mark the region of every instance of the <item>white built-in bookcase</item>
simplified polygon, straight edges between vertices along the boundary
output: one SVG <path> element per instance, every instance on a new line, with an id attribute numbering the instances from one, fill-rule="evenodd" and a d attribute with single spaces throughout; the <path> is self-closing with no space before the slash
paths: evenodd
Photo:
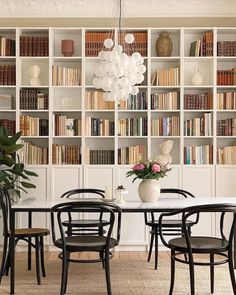
<path id="1" fill-rule="evenodd" d="M 49 160 L 48 165 L 32 165 L 28 167 L 38 173 L 39 177 L 31 180 L 37 185 L 36 190 L 28 192 L 30 196 L 45 199 L 58 198 L 64 191 L 78 187 L 95 187 L 103 189 L 109 184 L 114 189 L 121 184 L 128 188 L 129 194 L 125 196 L 125 200 L 139 200 L 137 190 L 138 182 L 132 183 L 130 178 L 125 177 L 126 172 L 130 169 L 131 165 L 118 165 L 117 148 L 124 146 L 142 144 L 147 145 L 149 159 L 156 156 L 158 152 L 158 146 L 163 140 L 172 139 L 175 143 L 172 151 L 173 161 L 171 166 L 172 170 L 166 178 L 161 181 L 162 187 L 177 187 L 189 190 L 198 197 L 207 197 L 236 196 L 236 188 L 234 184 L 236 177 L 236 167 L 232 165 L 218 165 L 216 161 L 216 147 L 236 144 L 236 137 L 216 137 L 216 125 L 217 119 L 236 118 L 236 110 L 217 110 L 216 95 L 218 91 L 236 91 L 236 86 L 216 86 L 216 69 L 228 69 L 236 67 L 236 57 L 217 57 L 216 46 L 218 41 L 236 40 L 236 28 L 187 28 L 141 28 L 127 29 L 127 31 L 146 31 L 148 35 L 148 54 L 144 59 L 147 67 L 146 78 L 147 84 L 140 87 L 140 91 L 146 91 L 148 99 L 148 110 L 119 110 L 117 101 L 114 110 L 86 110 L 85 105 L 85 91 L 92 88 L 92 80 L 94 71 L 98 62 L 98 57 L 85 57 L 85 31 L 108 31 L 108 28 L 0 28 L 0 35 L 16 40 L 16 57 L 0 57 L 0 64 L 16 63 L 16 86 L 0 86 L 0 93 L 9 93 L 15 97 L 15 108 L 8 110 L 0 110 L 0 118 L 16 119 L 16 130 L 19 131 L 19 116 L 23 114 L 36 115 L 49 120 L 49 135 L 41 137 L 23 137 L 22 139 L 49 148 Z M 209 89 L 213 95 L 213 108 L 209 110 L 212 114 L 213 135 L 206 137 L 183 137 L 183 128 L 184 120 L 203 114 L 207 110 L 184 110 L 183 101 L 184 93 L 201 93 Z M 32 64 L 38 64 L 41 70 L 40 77 L 43 85 L 37 88 L 47 89 L 49 96 L 49 110 L 20 110 L 19 95 L 22 88 L 36 88 L 30 86 L 28 70 Z M 148 242 L 148 233 L 145 228 L 142 214 L 124 214 L 121 247 L 125 249 L 144 249 Z M 49 57 L 20 57 L 19 50 L 19 39 L 21 34 L 45 34 L 49 36 Z M 52 143 L 67 144 L 80 144 L 82 153 L 82 165 L 52 165 Z M 68 137 L 54 136 L 53 129 L 53 115 L 56 111 L 82 120 L 82 136 Z M 168 137 L 151 136 L 150 120 L 167 114 L 176 114 L 180 116 L 180 136 Z M 148 116 L 148 135 L 137 137 L 117 137 L 117 122 L 119 118 L 126 118 L 130 116 L 134 117 L 143 116 Z M 185 165 L 183 159 L 183 149 L 186 144 L 204 145 L 205 144 L 213 144 L 213 165 Z M 77 86 L 52 86 L 52 64 L 73 66 L 78 65 L 81 70 L 81 84 Z M 96 116 L 115 120 L 115 135 L 107 137 L 89 137 L 85 135 L 85 116 Z M 180 86 L 151 86 L 151 78 L 155 69 L 168 65 L 179 65 L 180 71 Z M 150 94 L 171 91 L 171 90 L 179 92 L 179 108 L 175 110 L 150 110 Z M 214 53 L 212 57 L 189 57 L 190 43 L 199 38 L 207 31 L 213 31 L 214 37 Z M 84 153 L 86 145 L 92 148 L 115 149 L 115 165 L 86 165 Z M 168 57 L 156 57 L 155 43 L 160 31 L 168 31 L 173 43 L 172 55 Z M 62 39 L 73 39 L 75 43 L 75 52 L 73 57 L 63 57 L 61 50 L 61 43 Z M 202 70 L 204 83 L 200 86 L 191 86 L 191 79 L 195 65 Z M 214 232 L 215 216 L 210 216 L 204 221 L 203 230 Z M 49 221 L 43 213 L 41 218 L 35 216 L 35 224 L 45 222 L 45 226 L 49 226 Z M 19 222 L 24 224 L 26 219 L 20 218 Z"/>

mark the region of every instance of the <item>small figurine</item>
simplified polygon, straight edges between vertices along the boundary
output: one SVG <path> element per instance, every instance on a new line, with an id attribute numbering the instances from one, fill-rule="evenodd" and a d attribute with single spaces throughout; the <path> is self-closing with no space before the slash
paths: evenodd
<path id="1" fill-rule="evenodd" d="M 31 86 L 40 86 L 41 84 L 41 82 L 39 78 L 40 71 L 40 67 L 37 65 L 32 65 L 29 69 L 29 73 L 31 77 L 30 82 Z"/>
<path id="2" fill-rule="evenodd" d="M 172 163 L 172 155 L 171 157 L 170 153 L 173 147 L 173 143 L 174 144 L 172 140 L 168 140 L 164 142 L 163 142 L 159 145 L 159 149 L 160 153 L 157 155 L 157 159 L 156 159 L 160 165 L 164 165 L 168 164 L 168 165 Z"/>

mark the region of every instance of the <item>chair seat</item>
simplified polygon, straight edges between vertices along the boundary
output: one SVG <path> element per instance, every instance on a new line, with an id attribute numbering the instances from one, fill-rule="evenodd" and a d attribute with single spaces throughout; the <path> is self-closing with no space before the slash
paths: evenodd
<path id="1" fill-rule="evenodd" d="M 182 221 L 177 219 L 173 219 L 175 220 L 163 220 L 162 223 L 162 228 L 166 227 L 170 228 L 181 227 L 182 225 Z M 159 225 L 159 219 L 155 220 L 152 222 L 150 221 L 146 224 L 153 227 L 158 227 Z M 195 223 L 193 221 L 189 220 L 187 220 L 186 223 L 187 226 L 191 226 Z"/>
<path id="2" fill-rule="evenodd" d="M 109 225 L 109 222 L 107 220 L 91 219 L 79 219 L 77 220 L 72 220 L 71 222 L 67 221 L 65 221 L 62 223 L 63 225 L 68 227 L 69 225 L 73 227 L 81 227 L 85 228 L 94 227 L 98 227 L 105 226 Z"/>
<path id="3" fill-rule="evenodd" d="M 70 237 L 65 237 L 65 241 L 67 250 L 73 252 L 86 250 L 87 251 L 99 251 L 104 249 L 106 245 L 106 239 L 108 238 L 101 236 L 72 236 Z M 117 245 L 117 241 L 111 237 L 109 249 L 113 248 Z M 55 245 L 60 248 L 63 248 L 63 243 L 61 239 L 57 239 L 59 240 L 56 240 Z"/>
<path id="4" fill-rule="evenodd" d="M 216 253 L 223 252 L 228 250 L 228 242 L 224 240 L 219 238 L 207 237 L 202 237 L 195 236 L 197 237 L 190 237 L 190 241 L 193 254 L 194 253 Z M 188 252 L 187 251 L 187 246 L 185 238 L 174 238 L 176 239 L 172 239 L 167 243 L 172 247 L 173 247 L 178 251 Z"/>
<path id="5" fill-rule="evenodd" d="M 20 228 L 15 230 L 15 236 L 18 237 L 32 237 L 41 236 L 45 236 L 49 235 L 50 231 L 48 229 L 44 228 Z M 9 233 L 10 235 L 10 232 Z"/>

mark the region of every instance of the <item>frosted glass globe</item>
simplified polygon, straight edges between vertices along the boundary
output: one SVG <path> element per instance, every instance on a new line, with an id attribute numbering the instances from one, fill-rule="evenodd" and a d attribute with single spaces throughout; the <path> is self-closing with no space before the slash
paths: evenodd
<path id="1" fill-rule="evenodd" d="M 132 89 L 131 94 L 133 95 L 137 95 L 139 91 L 139 88 L 137 86 L 133 86 Z"/>
<path id="2" fill-rule="evenodd" d="M 113 51 L 115 51 L 119 54 L 121 54 L 123 50 L 122 46 L 118 44 L 114 46 Z"/>
<path id="3" fill-rule="evenodd" d="M 135 38 L 134 39 L 134 35 L 130 33 L 129 33 L 125 35 L 125 42 L 129 44 L 133 43 Z"/>
<path id="4" fill-rule="evenodd" d="M 129 82 L 129 80 L 125 77 L 121 77 L 119 80 L 119 84 L 123 87 L 125 87 Z"/>
<path id="5" fill-rule="evenodd" d="M 143 74 L 144 73 L 146 72 L 146 66 L 145 65 L 141 65 L 138 67 L 138 71 Z"/>
<path id="6" fill-rule="evenodd" d="M 134 52 L 132 55 L 132 59 L 135 61 L 137 61 L 141 59 L 141 56 L 139 52 Z"/>
<path id="7" fill-rule="evenodd" d="M 113 47 L 114 43 L 112 39 L 108 38 L 109 39 L 105 39 L 104 42 L 104 46 L 109 49 L 112 48 L 112 45 Z"/>

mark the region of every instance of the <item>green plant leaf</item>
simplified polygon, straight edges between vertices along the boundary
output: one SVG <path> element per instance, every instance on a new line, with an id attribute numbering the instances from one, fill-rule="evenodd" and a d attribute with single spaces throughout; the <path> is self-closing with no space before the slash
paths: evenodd
<path id="1" fill-rule="evenodd" d="M 25 145 L 21 144 L 14 144 L 16 145 L 10 146 L 5 150 L 5 152 L 8 156 L 9 155 L 16 152 L 16 151 L 20 149 Z"/>
<path id="2" fill-rule="evenodd" d="M 24 170 L 24 172 L 26 175 L 38 177 L 38 174 L 32 171 Z"/>
<path id="3" fill-rule="evenodd" d="M 16 134 L 10 137 L 10 140 L 13 142 L 11 143 L 16 143 L 17 141 L 20 137 L 22 133 L 23 132 L 17 132 Z"/>
<path id="4" fill-rule="evenodd" d="M 23 187 L 28 188 L 35 188 L 37 187 L 33 184 L 28 182 L 21 181 L 23 182 L 20 182 Z"/>

